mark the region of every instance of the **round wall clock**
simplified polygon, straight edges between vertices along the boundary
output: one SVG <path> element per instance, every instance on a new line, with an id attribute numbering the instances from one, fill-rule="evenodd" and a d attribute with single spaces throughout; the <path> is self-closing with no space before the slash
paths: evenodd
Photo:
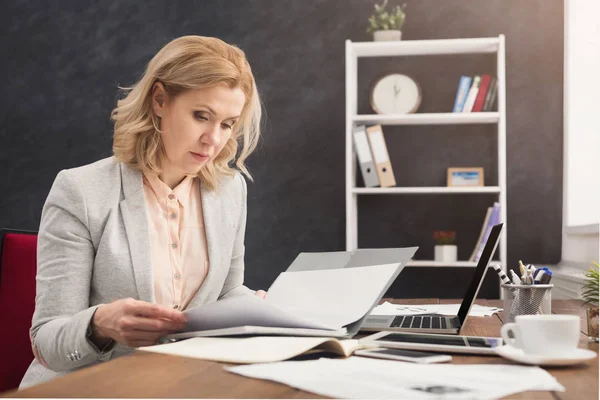
<path id="1" fill-rule="evenodd" d="M 370 97 L 371 106 L 376 113 L 381 114 L 403 114 L 416 112 L 421 102 L 421 90 L 419 86 L 413 79 L 408 76 L 403 74 L 394 73 L 388 74 L 376 80 L 372 87 Z"/>

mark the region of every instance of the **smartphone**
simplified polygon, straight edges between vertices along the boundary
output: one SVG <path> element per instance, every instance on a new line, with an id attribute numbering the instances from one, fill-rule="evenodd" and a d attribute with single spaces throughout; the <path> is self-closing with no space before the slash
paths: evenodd
<path id="1" fill-rule="evenodd" d="M 399 349 L 377 348 L 372 349 L 367 349 L 355 351 L 354 355 L 366 357 L 388 359 L 411 362 L 418 363 L 439 363 L 451 361 L 452 357 L 448 355 L 439 354 L 419 351 Z"/>

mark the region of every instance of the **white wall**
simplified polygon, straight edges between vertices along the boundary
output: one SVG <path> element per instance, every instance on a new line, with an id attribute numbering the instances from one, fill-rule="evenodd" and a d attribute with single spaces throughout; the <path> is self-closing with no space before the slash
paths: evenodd
<path id="1" fill-rule="evenodd" d="M 565 0 L 564 123 L 564 172 L 563 223 L 565 227 L 600 223 L 600 85 L 599 81 L 600 67 L 600 24 L 598 20 L 600 13 L 600 0 Z"/>
<path id="2" fill-rule="evenodd" d="M 561 262 L 552 269 L 554 273 L 552 282 L 555 286 L 552 295 L 554 299 L 576 299 L 581 297 L 584 280 L 583 272 L 590 267 L 592 262 L 600 259 L 599 249 L 600 193 L 600 125 L 600 85 L 598 75 L 600 71 L 600 25 L 597 17 L 600 13 L 600 0 L 565 0 L 564 83 L 564 167 L 563 190 L 563 229 Z"/>

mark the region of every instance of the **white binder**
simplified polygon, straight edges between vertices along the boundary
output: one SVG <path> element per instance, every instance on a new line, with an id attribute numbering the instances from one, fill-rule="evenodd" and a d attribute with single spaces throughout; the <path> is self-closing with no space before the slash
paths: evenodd
<path id="1" fill-rule="evenodd" d="M 382 130 L 381 125 L 375 125 L 369 127 L 366 129 L 376 169 L 381 188 L 382 187 L 391 187 L 396 185 L 395 179 L 388 153 L 386 144 Z"/>
<path id="2" fill-rule="evenodd" d="M 353 133 L 354 144 L 363 179 L 366 187 L 372 187 L 379 186 L 379 181 L 376 170 L 367 136 L 365 126 L 358 126 L 354 128 Z"/>

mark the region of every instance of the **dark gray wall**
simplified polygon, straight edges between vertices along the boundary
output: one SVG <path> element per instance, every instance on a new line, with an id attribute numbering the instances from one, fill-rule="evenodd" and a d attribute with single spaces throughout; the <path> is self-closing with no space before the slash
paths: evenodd
<path id="1" fill-rule="evenodd" d="M 0 226 L 37 229 L 44 201 L 58 170 L 86 164 L 111 155 L 111 126 L 109 115 L 117 98 L 117 86 L 134 84 L 151 57 L 169 40 L 187 34 L 217 36 L 246 50 L 267 110 L 263 141 L 249 163 L 256 182 L 249 185 L 249 208 L 246 245 L 247 285 L 266 288 L 300 251 L 332 251 L 345 249 L 344 157 L 345 101 L 344 40 L 372 40 L 365 32 L 365 22 L 372 10 L 371 0 L 125 1 L 84 2 L 76 0 L 55 2 L 11 0 L 4 2 L 0 20 L 3 89 L 0 111 Z M 407 21 L 402 33 L 405 40 L 496 36 L 506 34 L 508 227 L 508 256 L 511 267 L 520 259 L 534 263 L 554 263 L 560 259 L 562 179 L 563 6 L 561 0 L 413 0 L 407 2 Z M 457 230 L 460 259 L 468 257 L 477 238 L 483 216 L 496 197 L 484 195 L 406 196 L 361 196 L 359 207 L 359 246 L 364 247 L 421 246 L 416 258 L 425 259 L 433 257 L 432 230 L 447 229 Z M 444 185 L 447 166 L 485 166 L 486 184 L 497 184 L 495 125 L 462 126 L 384 127 L 398 185 L 419 186 Z M 460 74 L 496 73 L 494 56 L 470 55 L 361 60 L 359 64 L 359 112 L 369 112 L 368 91 L 372 80 L 383 72 L 398 71 L 412 75 L 423 88 L 423 102 L 419 112 L 451 111 Z M 470 271 L 455 269 L 406 269 L 390 291 L 391 296 L 462 296 Z M 496 276 L 487 276 L 483 297 L 497 297 Z"/>

